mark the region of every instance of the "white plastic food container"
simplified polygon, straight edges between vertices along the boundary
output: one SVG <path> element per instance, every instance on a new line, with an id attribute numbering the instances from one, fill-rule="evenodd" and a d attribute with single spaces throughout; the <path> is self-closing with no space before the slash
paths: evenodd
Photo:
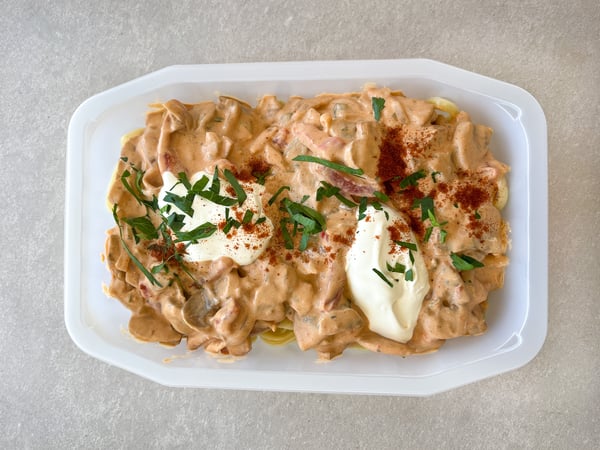
<path id="1" fill-rule="evenodd" d="M 74 113 L 68 131 L 65 238 L 65 321 L 70 336 L 83 351 L 99 359 L 165 385 L 176 386 L 292 391 L 408 395 L 430 395 L 517 368 L 533 359 L 544 343 L 547 327 L 547 139 L 545 116 L 537 101 L 521 88 L 431 60 L 397 60 L 300 62 L 178 66 L 168 67 L 113 88 L 88 99 Z M 435 354 L 402 358 L 353 349 L 345 351 L 341 358 L 325 363 L 316 361 L 316 352 L 302 352 L 293 344 L 282 347 L 270 347 L 258 340 L 249 355 L 230 364 L 219 362 L 201 351 L 186 353 L 185 342 L 174 348 L 136 342 L 126 331 L 130 313 L 117 301 L 106 297 L 101 287 L 109 282 L 109 274 L 101 260 L 106 230 L 114 224 L 105 202 L 107 187 L 120 153 L 120 136 L 143 125 L 148 104 L 176 98 L 189 103 L 213 99 L 222 94 L 234 96 L 255 105 L 260 96 L 270 93 L 284 99 L 291 95 L 313 96 L 320 93 L 358 91 L 367 81 L 401 90 L 409 97 L 424 98 L 439 96 L 452 100 L 471 115 L 474 122 L 489 125 L 494 129 L 491 148 L 497 158 L 513 168 L 508 176 L 510 191 L 509 201 L 504 213 L 510 223 L 512 244 L 504 289 L 491 293 L 487 314 L 488 330 L 483 336 L 451 339 Z"/>

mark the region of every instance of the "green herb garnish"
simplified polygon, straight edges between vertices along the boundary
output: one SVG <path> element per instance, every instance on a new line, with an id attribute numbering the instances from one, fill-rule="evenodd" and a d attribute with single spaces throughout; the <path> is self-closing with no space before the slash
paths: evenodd
<path id="1" fill-rule="evenodd" d="M 171 192 L 167 192 L 162 200 L 166 203 L 171 203 L 187 215 L 191 217 L 194 213 L 192 206 L 194 198 L 194 193 L 189 193 L 185 196 L 178 195 Z"/>
<path id="2" fill-rule="evenodd" d="M 484 267 L 484 264 L 473 258 L 467 255 L 461 255 L 452 252 L 450 255 L 454 267 L 460 271 L 464 271 L 471 270 L 475 268 Z"/>
<path id="3" fill-rule="evenodd" d="M 212 180 L 211 185 L 209 189 L 212 192 L 216 194 L 220 194 L 220 182 L 218 170 L 218 166 L 215 166 Z"/>
<path id="4" fill-rule="evenodd" d="M 119 219 L 117 213 L 117 204 L 115 203 L 112 211 L 115 222 L 119 230 L 119 234 L 121 243 L 123 248 L 132 261 L 153 285 L 160 287 L 162 287 L 162 285 L 154 276 L 151 272 L 146 269 L 143 265 L 135 256 L 131 251 L 125 242 L 123 237 L 122 230 Z"/>
<path id="5" fill-rule="evenodd" d="M 126 218 L 120 219 L 129 225 L 132 229 L 134 237 L 135 243 L 139 243 L 140 239 L 149 240 L 158 238 L 158 233 L 156 229 L 153 224 L 147 216 L 141 216 L 143 217 L 130 218 Z"/>
<path id="6" fill-rule="evenodd" d="M 391 287 L 393 288 L 393 284 L 392 283 L 382 272 L 375 268 L 372 268 L 373 272 L 374 272 L 387 284 Z"/>
<path id="7" fill-rule="evenodd" d="M 445 243 L 447 235 L 447 231 L 443 229 L 440 229 L 440 241 L 441 243 Z"/>
<path id="8" fill-rule="evenodd" d="M 232 227 L 236 228 L 236 229 L 240 227 L 241 225 L 242 224 L 238 221 L 232 218 L 228 218 L 223 229 L 223 234 L 228 234 Z"/>
<path id="9" fill-rule="evenodd" d="M 203 175 L 199 180 L 194 183 L 194 184 L 191 188 L 191 192 L 197 194 L 202 191 L 203 191 L 205 187 L 208 183 L 209 182 L 209 178 L 205 175 Z"/>
<path id="10" fill-rule="evenodd" d="M 283 218 L 280 222 L 280 228 L 282 232 L 282 235 L 284 239 L 285 248 L 289 250 L 294 249 L 293 240 L 287 228 L 287 224 L 290 222 L 287 219 Z"/>
<path id="11" fill-rule="evenodd" d="M 417 186 L 418 184 L 418 180 L 423 178 L 427 176 L 424 170 L 420 170 L 404 178 L 400 181 L 399 186 L 401 189 L 405 189 L 409 186 Z"/>
<path id="12" fill-rule="evenodd" d="M 390 264 L 386 262 L 386 267 L 389 272 L 401 273 L 405 273 L 406 269 L 406 268 L 404 265 L 397 262 L 396 262 L 395 266 L 391 266 Z"/>
<path id="13" fill-rule="evenodd" d="M 180 172 L 178 175 L 178 179 L 181 184 L 183 184 L 186 189 L 189 190 L 191 189 L 191 184 L 185 172 Z"/>
<path id="14" fill-rule="evenodd" d="M 437 183 L 436 176 L 441 174 L 440 173 L 439 171 L 435 171 L 433 172 L 432 172 L 431 176 L 434 183 Z"/>
<path id="15" fill-rule="evenodd" d="M 266 177 L 270 175 L 271 174 L 271 170 L 270 168 L 263 172 L 252 172 L 252 174 L 256 179 L 256 183 L 261 184 L 259 185 L 264 185 L 266 181 Z"/>
<path id="16" fill-rule="evenodd" d="M 210 189 L 201 191 L 195 194 L 206 199 L 216 204 L 224 206 L 232 206 L 239 202 L 234 198 L 223 196 L 213 191 L 213 184 Z"/>
<path id="17" fill-rule="evenodd" d="M 426 228 L 426 232 L 423 239 L 425 241 L 423 242 L 428 242 L 431 236 L 433 229 L 433 227 L 431 226 Z"/>
<path id="18" fill-rule="evenodd" d="M 389 197 L 385 194 L 381 192 L 377 191 L 376 191 L 373 193 L 376 198 L 382 202 L 387 202 L 389 201 Z"/>
<path id="19" fill-rule="evenodd" d="M 365 218 L 366 217 L 365 210 L 366 212 L 367 203 L 367 199 L 366 197 L 362 197 L 359 204 L 359 208 L 358 213 L 359 211 L 358 219 L 359 221 Z"/>
<path id="20" fill-rule="evenodd" d="M 254 214 L 254 212 L 250 210 L 246 210 L 242 219 L 242 224 L 246 224 L 250 223 Z"/>
<path id="21" fill-rule="evenodd" d="M 376 97 L 372 97 L 371 100 L 373 110 L 374 118 L 377 122 L 380 120 L 381 116 L 381 112 L 383 109 L 385 105 L 385 99 L 383 98 Z"/>
<path id="22" fill-rule="evenodd" d="M 182 231 L 174 232 L 179 241 L 189 241 L 194 243 L 201 239 L 204 239 L 209 237 L 216 232 L 217 226 L 209 222 L 206 222 L 189 231 Z"/>
<path id="23" fill-rule="evenodd" d="M 429 211 L 433 211 L 434 205 L 433 198 L 429 197 L 425 197 L 423 198 L 418 198 L 414 200 L 412 207 L 414 209 L 420 207 L 421 209 L 421 220 L 425 220 L 429 218 Z"/>
<path id="24" fill-rule="evenodd" d="M 228 182 L 230 183 L 235 192 L 237 199 L 239 205 L 242 206 L 247 197 L 247 195 L 242 187 L 232 172 L 227 169 L 224 169 L 223 173 Z"/>
<path id="25" fill-rule="evenodd" d="M 415 251 L 418 251 L 417 246 L 415 243 L 406 242 L 397 240 L 394 240 L 394 243 L 404 248 Z"/>
<path id="26" fill-rule="evenodd" d="M 294 236 L 299 232 L 303 233 L 301 239 L 298 250 L 302 251 L 306 249 L 308 244 L 308 240 L 311 235 L 318 234 L 326 229 L 326 221 L 323 215 L 317 211 L 307 206 L 297 202 L 292 201 L 288 198 L 284 198 L 281 202 L 281 210 L 287 212 L 290 217 L 281 219 L 280 225 L 284 239 L 286 248 L 293 249 L 293 243 L 292 236 Z M 291 236 L 287 227 L 293 224 L 293 230 Z"/>
<path id="27" fill-rule="evenodd" d="M 353 208 L 357 206 L 357 204 L 351 200 L 343 196 L 340 192 L 340 188 L 332 185 L 324 181 L 321 181 L 322 186 L 317 189 L 316 197 L 317 201 L 321 201 L 325 197 L 330 197 L 334 196 L 342 203 L 350 208 Z"/>
<path id="28" fill-rule="evenodd" d="M 299 155 L 292 159 L 294 161 L 309 162 L 317 163 L 332 169 L 352 175 L 356 176 L 360 176 L 364 174 L 363 170 L 359 168 L 352 168 L 345 165 L 341 164 L 317 157 L 310 155 Z"/>
<path id="29" fill-rule="evenodd" d="M 182 228 L 185 223 L 184 222 L 185 216 L 180 214 L 174 213 L 173 211 L 166 219 L 166 226 L 167 226 L 174 231 L 178 231 Z"/>
<path id="30" fill-rule="evenodd" d="M 427 211 L 428 217 L 433 227 L 441 227 L 447 224 L 448 223 L 447 221 L 440 223 L 438 222 L 436 217 L 433 211 L 433 209 L 431 209 Z"/>
<path id="31" fill-rule="evenodd" d="M 268 205 L 272 205 L 277 199 L 282 192 L 286 190 L 290 191 L 290 186 L 281 186 L 275 193 L 268 201 Z"/>

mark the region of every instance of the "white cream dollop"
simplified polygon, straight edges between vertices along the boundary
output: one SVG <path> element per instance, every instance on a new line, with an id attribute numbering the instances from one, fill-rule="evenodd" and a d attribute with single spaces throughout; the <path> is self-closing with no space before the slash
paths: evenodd
<path id="1" fill-rule="evenodd" d="M 273 225 L 270 219 L 264 215 L 262 199 L 265 193 L 264 187 L 256 183 L 239 182 L 248 196 L 241 207 L 237 204 L 226 207 L 210 201 L 198 195 L 194 197 L 192 205 L 193 213 L 191 218 L 173 204 L 164 202 L 165 195 L 170 192 L 179 196 L 186 196 L 189 192 L 173 173 L 167 171 L 162 174 L 163 184 L 159 195 L 158 202 L 161 208 L 170 204 L 170 211 L 185 215 L 184 224 L 180 231 L 189 231 L 207 222 L 217 225 L 217 231 L 210 236 L 187 246 L 184 258 L 189 261 L 205 261 L 214 260 L 224 256 L 232 258 L 238 265 L 246 265 L 255 261 L 263 252 L 267 246 L 273 234 Z M 222 229 L 226 221 L 226 209 L 229 209 L 228 216 L 240 222 L 247 210 L 252 211 L 253 215 L 249 226 L 231 227 L 226 235 Z M 220 178 L 220 195 L 231 197 L 232 187 L 226 180 Z M 190 179 L 191 186 L 204 176 L 212 180 L 212 175 L 204 172 L 197 172 Z M 255 223 L 260 219 L 261 223 Z"/>
<path id="2" fill-rule="evenodd" d="M 420 251 L 411 250 L 415 262 L 410 261 L 409 250 L 394 243 L 389 229 L 394 228 L 394 235 L 398 241 L 416 243 L 414 236 L 403 217 L 393 209 L 383 206 L 383 210 L 377 210 L 369 205 L 365 211 L 366 217 L 358 222 L 354 241 L 346 256 L 346 271 L 351 297 L 368 318 L 370 330 L 384 337 L 403 343 L 409 341 L 412 337 L 422 303 L 430 288 L 428 271 Z M 407 281 L 403 273 L 388 271 L 387 264 L 394 268 L 397 263 L 404 265 L 406 270 L 413 269 L 413 281 Z M 387 284 L 373 269 L 379 270 L 392 285 Z M 397 239 L 399 233 L 402 237 Z"/>

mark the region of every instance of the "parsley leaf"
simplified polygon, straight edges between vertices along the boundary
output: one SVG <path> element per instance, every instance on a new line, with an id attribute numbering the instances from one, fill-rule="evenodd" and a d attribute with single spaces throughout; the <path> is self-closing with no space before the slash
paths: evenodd
<path id="1" fill-rule="evenodd" d="M 300 203 L 292 201 L 288 198 L 284 198 L 281 202 L 281 210 L 287 212 L 290 217 L 281 219 L 280 225 L 285 243 L 285 247 L 289 249 L 293 249 L 293 243 L 292 236 L 295 236 L 297 232 L 301 232 L 302 235 L 298 250 L 302 251 L 306 249 L 310 235 L 318 234 L 326 229 L 326 221 L 323 215 L 317 211 Z M 287 227 L 289 224 L 293 225 L 293 230 L 291 236 Z"/>
<path id="2" fill-rule="evenodd" d="M 266 177 L 270 175 L 271 175 L 271 170 L 270 168 L 263 172 L 252 172 L 252 177 L 253 175 L 256 179 L 256 183 L 262 185 L 264 185 L 266 181 Z"/>
<path id="3" fill-rule="evenodd" d="M 191 184 L 185 172 L 180 172 L 178 175 L 178 179 L 181 184 L 183 184 L 186 189 L 189 190 L 191 189 Z"/>
<path id="4" fill-rule="evenodd" d="M 480 267 L 484 267 L 484 264 L 473 258 L 466 255 L 461 255 L 452 252 L 450 255 L 454 267 L 460 271 L 465 271 Z"/>
<path id="5" fill-rule="evenodd" d="M 414 209 L 420 207 L 421 209 L 421 220 L 425 220 L 429 218 L 429 211 L 433 211 L 434 205 L 433 198 L 429 197 L 425 197 L 420 199 L 418 198 L 414 200 L 412 207 Z"/>
<path id="6" fill-rule="evenodd" d="M 160 287 L 162 287 L 162 285 L 154 276 L 151 272 L 146 269 L 143 265 L 135 256 L 129 248 L 126 243 L 123 237 L 122 230 L 118 216 L 117 211 L 118 205 L 115 203 L 112 211 L 115 222 L 119 230 L 119 235 L 122 246 L 126 253 L 132 261 L 153 285 Z"/>
<path id="7" fill-rule="evenodd" d="M 162 200 L 166 203 L 171 203 L 187 215 L 191 217 L 194 213 L 192 206 L 194 198 L 194 193 L 189 193 L 185 196 L 181 196 L 171 192 L 167 192 Z"/>
<path id="8" fill-rule="evenodd" d="M 393 288 L 393 284 L 392 283 L 382 272 L 375 268 L 372 268 L 373 272 L 374 272 L 387 284 L 391 287 Z"/>
<path id="9" fill-rule="evenodd" d="M 411 243 L 397 240 L 394 240 L 394 243 L 404 248 L 415 251 L 418 251 L 417 246 L 415 243 Z"/>
<path id="10" fill-rule="evenodd" d="M 138 243 L 140 238 L 145 240 L 149 240 L 158 238 L 158 233 L 156 229 L 150 219 L 146 216 L 131 218 L 126 218 L 120 219 L 129 225 L 132 229 L 134 236 L 135 242 Z"/>
<path id="11" fill-rule="evenodd" d="M 228 182 L 230 183 L 236 194 L 237 200 L 239 205 L 242 206 L 247 197 L 247 195 L 242 187 L 232 172 L 227 169 L 224 169 L 223 173 Z"/>
<path id="12" fill-rule="evenodd" d="M 236 229 L 240 227 L 241 226 L 240 222 L 230 217 L 226 219 L 226 223 L 223 229 L 223 234 L 228 234 L 232 227 L 236 228 Z"/>
<path id="13" fill-rule="evenodd" d="M 405 189 L 409 186 L 417 186 L 418 184 L 418 180 L 424 178 L 425 178 L 426 175 L 424 170 L 420 170 L 404 178 L 400 181 L 399 186 L 401 189 Z"/>
<path id="14" fill-rule="evenodd" d="M 379 201 L 383 202 L 387 202 L 389 201 L 389 197 L 385 194 L 381 192 L 377 191 L 374 191 L 374 195 Z"/>
<path id="15" fill-rule="evenodd" d="M 359 208 L 358 213 L 359 211 L 358 219 L 359 221 L 365 218 L 366 216 L 367 198 L 368 197 L 362 197 L 359 204 Z"/>
<path id="16" fill-rule="evenodd" d="M 431 236 L 433 230 L 433 226 L 431 226 L 426 228 L 426 232 L 424 236 L 424 242 L 428 242 Z"/>
<path id="17" fill-rule="evenodd" d="M 350 174 L 356 176 L 360 176 L 364 174 L 363 170 L 359 168 L 352 168 L 342 164 L 331 161 L 321 158 L 310 155 L 299 155 L 292 159 L 293 161 L 310 162 L 316 163 L 338 171 Z"/>
<path id="18" fill-rule="evenodd" d="M 277 199 L 280 194 L 285 190 L 291 191 L 290 190 L 290 186 L 281 186 L 275 193 L 268 201 L 268 205 L 272 205 Z"/>
<path id="19" fill-rule="evenodd" d="M 174 232 L 179 241 L 189 241 L 194 243 L 201 239 L 207 238 L 216 232 L 217 226 L 209 222 L 206 222 L 189 231 L 182 231 Z"/>
<path id="20" fill-rule="evenodd" d="M 330 197 L 335 196 L 338 200 L 349 208 L 353 208 L 357 206 L 353 201 L 347 198 L 340 193 L 340 188 L 332 185 L 324 181 L 321 181 L 322 186 L 317 189 L 316 197 L 317 201 L 321 201 L 325 197 Z"/>
<path id="21" fill-rule="evenodd" d="M 389 272 L 401 273 L 405 273 L 406 269 L 406 268 L 404 265 L 397 262 L 396 262 L 395 266 L 391 266 L 390 264 L 386 262 L 386 267 Z"/>
<path id="22" fill-rule="evenodd" d="M 242 224 L 246 224 L 250 223 L 254 214 L 255 213 L 251 210 L 246 210 L 242 219 Z"/>
<path id="23" fill-rule="evenodd" d="M 381 116 L 381 112 L 383 109 L 385 105 L 385 99 L 383 98 L 376 97 L 372 97 L 371 100 L 373 111 L 374 118 L 377 122 L 380 120 Z"/>

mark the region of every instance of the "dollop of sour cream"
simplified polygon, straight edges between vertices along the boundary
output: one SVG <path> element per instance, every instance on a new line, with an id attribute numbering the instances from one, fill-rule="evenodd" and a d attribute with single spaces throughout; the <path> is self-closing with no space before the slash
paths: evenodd
<path id="1" fill-rule="evenodd" d="M 169 192 L 184 197 L 188 194 L 188 190 L 173 173 L 166 171 L 162 173 L 163 185 L 159 194 L 158 203 L 161 209 L 167 205 L 170 205 L 170 213 L 174 212 L 185 215 L 184 224 L 180 231 L 189 231 L 207 222 L 211 223 L 217 226 L 216 232 L 209 236 L 187 246 L 184 258 L 189 262 L 214 260 L 224 256 L 231 257 L 238 265 L 246 265 L 255 261 L 263 252 L 268 245 L 273 233 L 274 228 L 270 219 L 264 214 L 262 198 L 266 194 L 263 186 L 256 183 L 239 182 L 247 195 L 243 205 L 223 206 L 197 195 L 194 197 L 192 205 L 193 215 L 189 216 L 171 203 L 165 202 L 165 195 Z M 248 209 L 253 212 L 251 221 L 238 227 L 231 227 L 225 234 L 224 229 L 228 216 L 240 222 Z M 220 178 L 220 195 L 230 197 L 233 189 L 230 183 Z M 197 172 L 190 179 L 191 186 L 204 176 L 212 180 L 212 175 L 204 172 Z"/>
<path id="2" fill-rule="evenodd" d="M 416 240 L 404 218 L 394 210 L 385 206 L 379 211 L 369 205 L 365 212 L 366 216 L 358 222 L 354 241 L 346 256 L 346 271 L 351 297 L 368 318 L 370 330 L 384 337 L 403 343 L 409 341 L 412 337 L 422 303 L 430 288 L 428 272 L 420 250 L 409 250 L 394 242 L 399 241 L 417 244 Z M 388 265 L 395 269 L 397 263 L 405 266 L 406 271 L 412 270 L 413 280 L 407 280 L 405 274 L 388 270 Z M 389 282 L 384 281 L 373 269 L 378 270 Z M 411 261 L 410 253 L 415 261 Z"/>

